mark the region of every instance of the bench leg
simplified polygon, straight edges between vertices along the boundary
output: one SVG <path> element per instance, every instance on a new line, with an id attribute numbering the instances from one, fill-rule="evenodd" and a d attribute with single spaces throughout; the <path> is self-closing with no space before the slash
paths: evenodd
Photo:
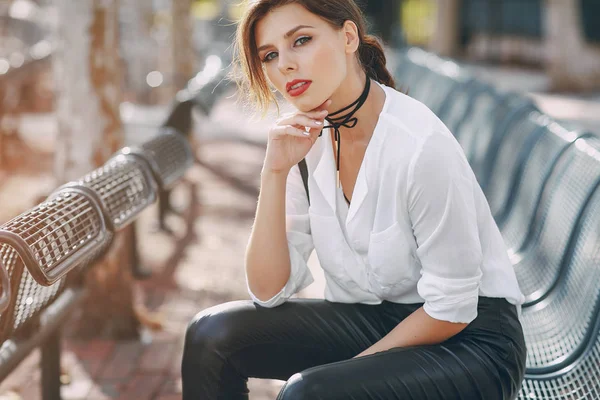
<path id="1" fill-rule="evenodd" d="M 42 396 L 43 400 L 60 400 L 61 398 L 60 390 L 61 386 L 60 377 L 61 373 L 60 356 L 61 347 L 60 342 L 60 330 L 58 330 L 51 334 L 41 348 L 41 367 L 42 389 Z"/>
<path id="2" fill-rule="evenodd" d="M 132 274 L 135 279 L 142 280 L 146 279 L 151 277 L 152 271 L 143 268 L 140 262 L 139 252 L 137 238 L 137 221 L 134 220 L 131 225 L 131 234 L 130 247 Z"/>

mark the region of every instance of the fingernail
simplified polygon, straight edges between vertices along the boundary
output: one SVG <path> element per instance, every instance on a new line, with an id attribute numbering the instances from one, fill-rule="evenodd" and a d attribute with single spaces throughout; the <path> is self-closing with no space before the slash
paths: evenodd
<path id="1" fill-rule="evenodd" d="M 315 124 L 320 125 L 322 125 L 322 122 L 320 121 L 315 121 Z"/>
<path id="2" fill-rule="evenodd" d="M 302 133 L 306 136 L 310 136 L 310 132 L 304 132 Z"/>

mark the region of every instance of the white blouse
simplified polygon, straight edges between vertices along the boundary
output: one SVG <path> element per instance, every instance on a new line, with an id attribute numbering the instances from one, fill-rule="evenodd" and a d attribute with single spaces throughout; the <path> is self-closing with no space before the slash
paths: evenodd
<path id="1" fill-rule="evenodd" d="M 505 298 L 519 309 L 524 300 L 502 237 L 490 211 L 488 203 L 458 142 L 436 115 L 420 102 L 380 83 L 386 96 L 383 108 L 365 153 L 348 207 L 341 190 L 336 188 L 336 169 L 330 132 L 327 128 L 306 156 L 309 178 L 310 208 L 298 167 L 291 168 L 286 185 L 286 226 L 291 264 L 290 278 L 280 292 L 267 301 L 260 301 L 247 287 L 253 301 L 264 307 L 278 306 L 314 281 L 306 262 L 314 248 L 326 278 L 325 299 L 332 302 L 378 304 L 385 300 L 398 303 L 424 303 L 424 311 L 435 319 L 453 322 L 469 323 L 477 317 L 478 296 Z"/>

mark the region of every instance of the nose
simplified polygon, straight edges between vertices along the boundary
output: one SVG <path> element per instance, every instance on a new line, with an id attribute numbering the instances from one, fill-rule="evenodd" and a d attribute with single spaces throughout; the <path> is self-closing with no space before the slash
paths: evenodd
<path id="1" fill-rule="evenodd" d="M 280 71 L 284 74 L 288 73 L 297 69 L 297 63 L 294 55 L 290 52 L 285 52 L 281 51 L 278 56 L 278 67 Z"/>

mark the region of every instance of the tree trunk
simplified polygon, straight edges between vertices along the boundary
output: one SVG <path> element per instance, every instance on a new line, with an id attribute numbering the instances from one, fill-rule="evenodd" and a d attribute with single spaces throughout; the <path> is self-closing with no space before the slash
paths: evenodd
<path id="1" fill-rule="evenodd" d="M 6 114 L 4 96 L 5 98 L 5 89 L 0 81 L 0 170 L 2 170 L 4 166 L 5 162 L 5 135 L 4 131 L 3 124 L 4 115 Z"/>
<path id="2" fill-rule="evenodd" d="M 56 0 L 60 21 L 58 30 L 59 48 L 53 59 L 57 89 L 57 113 L 59 125 L 55 169 L 58 184 L 76 179 L 102 165 L 110 155 L 123 146 L 124 138 L 119 114 L 121 75 L 118 42 L 118 0 Z M 87 272 L 84 281 L 89 294 L 78 316 L 76 325 L 69 327 L 72 333 L 82 336 L 136 337 L 139 325 L 133 308 L 133 282 L 130 266 L 131 252 L 128 244 L 131 236 L 127 230 L 117 234 L 108 254 Z"/>
<path id="3" fill-rule="evenodd" d="M 193 43 L 193 19 L 191 13 L 192 0 L 172 0 L 172 19 L 171 30 L 173 45 L 173 78 L 176 91 L 184 88 L 188 81 L 195 74 L 195 57 Z"/>
<path id="4" fill-rule="evenodd" d="M 461 0 L 437 0 L 436 9 L 436 28 L 431 40 L 431 49 L 435 52 L 443 56 L 450 57 L 455 57 L 459 49 L 460 29 L 460 14 Z"/>
<path id="5" fill-rule="evenodd" d="M 152 40 L 151 33 L 153 22 L 154 11 L 152 2 L 145 0 L 122 0 L 120 11 L 123 17 L 123 27 L 121 39 L 121 43 L 125 60 L 126 85 L 128 92 L 127 100 L 131 101 L 147 103 L 149 100 L 150 88 L 146 82 L 147 74 L 157 68 L 156 61 L 156 43 Z"/>
<path id="6" fill-rule="evenodd" d="M 547 49 L 549 55 L 547 69 L 552 83 L 553 89 L 561 91 L 578 91 L 593 90 L 600 87 L 600 48 L 586 43 L 583 32 L 581 13 L 581 2 L 577 0 L 546 0 L 545 15 L 545 37 Z"/>

